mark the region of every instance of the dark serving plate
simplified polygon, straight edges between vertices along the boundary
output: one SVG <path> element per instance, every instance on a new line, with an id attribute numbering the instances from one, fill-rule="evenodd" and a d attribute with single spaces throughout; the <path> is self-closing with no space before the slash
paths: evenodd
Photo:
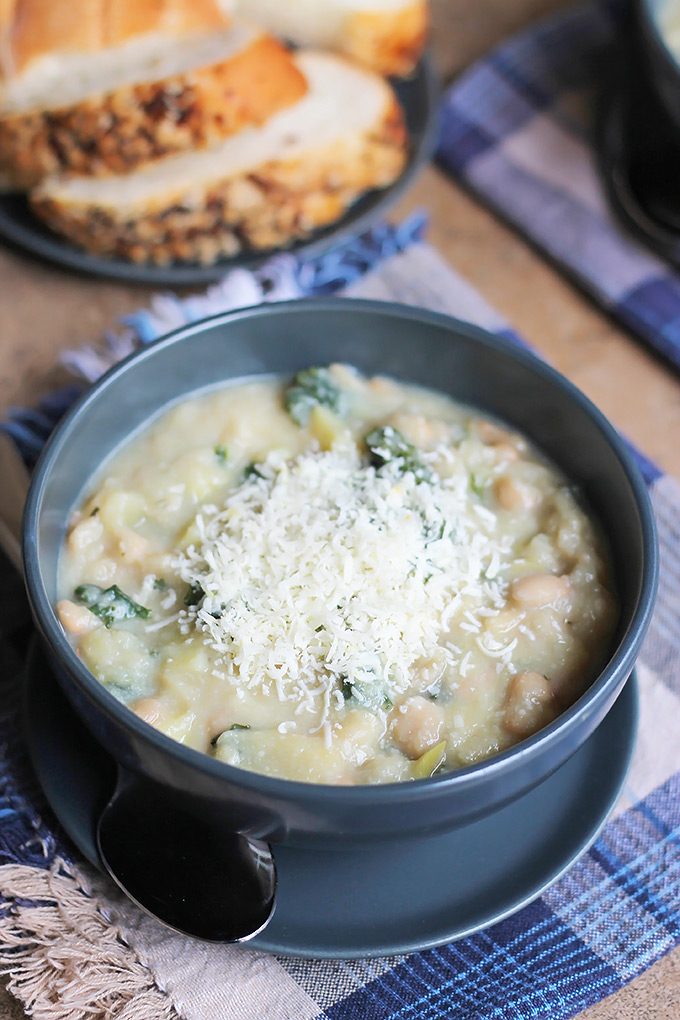
<path id="1" fill-rule="evenodd" d="M 618 800 L 630 763 L 637 729 L 638 699 L 637 681 L 634 673 L 599 728 L 565 764 L 529 793 L 487 817 L 440 836 L 419 837 L 378 847 L 323 853 L 283 846 L 274 848 L 278 878 L 277 909 L 266 930 L 249 943 L 252 948 L 285 955 L 321 958 L 361 958 L 410 952 L 442 944 L 485 928 L 523 907 L 556 881 L 591 846 Z M 96 848 L 96 823 L 115 783 L 116 763 L 95 742 L 65 698 L 36 642 L 28 659 L 25 683 L 25 722 L 32 761 L 49 803 L 69 836 L 93 865 L 102 868 Z"/>
<path id="2" fill-rule="evenodd" d="M 47 228 L 32 213 L 24 196 L 16 193 L 0 194 L 0 236 L 38 257 L 86 274 L 157 286 L 187 286 L 205 284 L 219 280 L 233 267 L 256 269 L 274 254 L 285 251 L 308 258 L 320 255 L 333 246 L 364 231 L 402 196 L 431 157 L 436 142 L 438 86 L 429 58 L 424 58 L 411 78 L 393 82 L 398 99 L 404 111 L 411 144 L 409 160 L 397 181 L 388 188 L 371 191 L 360 198 L 339 220 L 284 249 L 278 248 L 242 254 L 205 266 L 194 263 L 176 263 L 166 266 L 139 264 L 119 258 L 105 258 L 85 253 Z"/>

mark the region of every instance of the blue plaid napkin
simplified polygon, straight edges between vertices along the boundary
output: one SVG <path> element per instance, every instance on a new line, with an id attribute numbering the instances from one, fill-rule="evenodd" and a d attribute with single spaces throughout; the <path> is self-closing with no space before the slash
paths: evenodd
<path id="1" fill-rule="evenodd" d="M 540 899 L 495 927 L 456 943 L 409 956 L 363 961 L 310 961 L 270 956 L 242 947 L 206 946 L 162 929 L 133 906 L 80 858 L 44 805 L 29 769 L 19 723 L 19 668 L 27 631 L 18 618 L 0 646 L 8 665 L 0 674 L 0 892 L 0 969 L 10 974 L 10 987 L 37 1020 L 80 1020 L 84 1016 L 144 1020 L 455 1020 L 559 1020 L 575 1015 L 623 986 L 680 943 L 680 747 L 677 736 L 680 701 L 680 548 L 680 486 L 644 461 L 660 532 L 662 573 L 658 607 L 639 662 L 641 721 L 637 750 L 625 793 L 597 843 Z M 231 304 L 247 283 L 250 293 L 314 293 L 330 279 L 347 283 L 346 295 L 400 300 L 458 316 L 520 342 L 494 310 L 428 246 L 417 240 L 412 227 L 371 236 L 375 258 L 359 259 L 360 272 L 347 272 L 344 258 L 311 267 L 279 262 L 266 286 L 256 278 L 226 281 L 198 300 L 161 299 L 98 350 L 80 352 L 74 359 L 81 370 L 94 377 L 111 359 L 174 324 Z M 28 454 L 34 456 L 66 394 L 40 417 L 17 413 L 10 428 Z M 0 594 L 16 604 L 18 591 L 0 569 Z"/>
<path id="2" fill-rule="evenodd" d="M 541 22 L 490 53 L 459 78 L 447 94 L 442 111 L 442 129 L 438 152 L 439 160 L 485 202 L 545 252 L 616 319 L 671 362 L 680 368 L 680 276 L 625 234 L 611 218 L 597 172 L 593 144 L 593 126 L 596 95 L 609 66 L 622 4 L 598 1 Z"/>

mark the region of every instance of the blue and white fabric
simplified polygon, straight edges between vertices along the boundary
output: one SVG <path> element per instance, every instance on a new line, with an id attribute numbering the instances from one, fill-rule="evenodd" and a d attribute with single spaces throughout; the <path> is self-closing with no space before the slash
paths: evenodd
<path id="1" fill-rule="evenodd" d="M 539 23 L 490 53 L 460 77 L 446 95 L 442 110 L 438 157 L 441 164 L 546 254 L 619 322 L 674 365 L 680 369 L 680 275 L 629 237 L 612 219 L 598 173 L 594 142 L 596 98 L 610 69 L 624 4 L 608 0 L 577 7 Z"/>

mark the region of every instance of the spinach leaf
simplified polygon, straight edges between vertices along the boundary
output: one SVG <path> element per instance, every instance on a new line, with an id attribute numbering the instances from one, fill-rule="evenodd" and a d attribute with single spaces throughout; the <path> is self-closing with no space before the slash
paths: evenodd
<path id="1" fill-rule="evenodd" d="M 353 685 L 345 674 L 340 679 L 340 689 L 342 694 L 345 701 L 349 700 L 353 696 L 354 690 Z"/>
<path id="2" fill-rule="evenodd" d="M 371 670 L 365 670 L 359 675 L 351 679 L 344 675 L 340 677 L 340 689 L 345 701 L 352 701 L 357 705 L 370 711 L 375 712 L 381 709 L 389 711 L 393 707 L 393 703 L 387 691 L 387 684 Z"/>
<path id="3" fill-rule="evenodd" d="M 193 582 L 195 583 L 190 584 L 183 601 L 185 606 L 193 606 L 198 605 L 204 597 L 205 593 L 202 587 L 199 583 Z"/>
<path id="4" fill-rule="evenodd" d="M 147 619 L 150 615 L 150 610 L 137 603 L 121 590 L 116 584 L 104 589 L 94 584 L 84 584 L 77 587 L 74 591 L 75 598 L 83 604 L 109 628 L 115 623 L 123 620 L 137 618 Z"/>
<path id="5" fill-rule="evenodd" d="M 345 394 L 333 380 L 327 368 L 313 367 L 296 374 L 285 395 L 285 407 L 291 418 L 301 427 L 306 425 L 315 406 L 320 405 L 327 408 L 340 417 L 344 416 L 347 410 Z"/>
<path id="6" fill-rule="evenodd" d="M 244 467 L 243 478 L 244 481 L 254 477 L 264 477 L 260 469 L 260 465 L 256 461 L 252 461 Z"/>
<path id="7" fill-rule="evenodd" d="M 371 464 L 378 469 L 393 461 L 397 463 L 403 473 L 412 472 L 417 482 L 432 482 L 434 478 L 433 472 L 422 460 L 416 447 L 405 438 L 402 433 L 390 425 L 376 428 L 366 435 L 365 442 L 371 454 Z"/>

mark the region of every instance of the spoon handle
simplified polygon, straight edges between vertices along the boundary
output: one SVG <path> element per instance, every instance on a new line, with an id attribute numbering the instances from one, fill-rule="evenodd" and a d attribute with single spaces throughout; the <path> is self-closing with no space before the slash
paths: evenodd
<path id="1" fill-rule="evenodd" d="M 102 861 L 111 876 L 133 901 L 168 927 L 187 935 L 208 941 L 225 943 L 246 941 L 262 931 L 273 915 L 275 902 L 276 870 L 270 847 L 266 843 L 248 838 L 230 829 L 228 821 L 213 804 L 195 814 L 178 804 L 177 795 L 155 783 L 138 777 L 119 766 L 116 788 L 100 817 L 97 832 L 98 849 Z"/>

